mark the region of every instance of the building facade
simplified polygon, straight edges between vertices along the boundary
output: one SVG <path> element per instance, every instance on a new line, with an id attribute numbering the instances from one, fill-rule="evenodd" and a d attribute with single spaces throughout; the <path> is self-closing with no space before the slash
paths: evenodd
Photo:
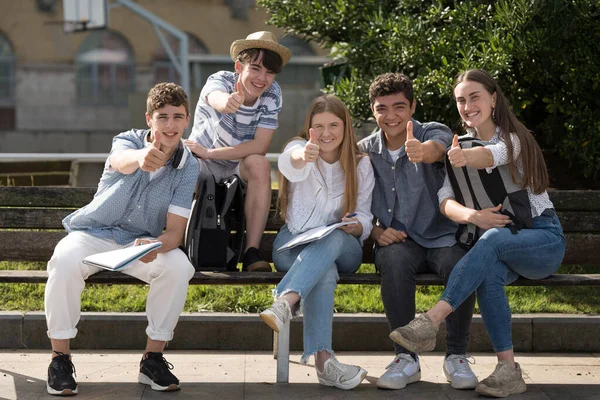
<path id="1" fill-rule="evenodd" d="M 62 25 L 62 0 L 0 0 L 0 143 L 0 153 L 33 152 L 60 153 L 100 153 L 109 151 L 113 135 L 132 127 L 144 127 L 145 98 L 148 91 L 156 82 L 178 81 L 179 77 L 151 24 L 145 19 L 123 6 L 110 7 L 108 29 L 65 34 Z M 297 134 L 301 128 L 307 106 L 321 90 L 319 68 L 326 60 L 324 50 L 293 37 L 283 38 L 282 30 L 266 25 L 267 14 L 256 7 L 253 0 L 136 0 L 136 4 L 186 33 L 189 40 L 191 108 L 195 106 L 201 88 L 209 75 L 219 70 L 233 70 L 233 63 L 229 56 L 230 43 L 255 31 L 272 30 L 293 52 L 292 62 L 275 79 L 283 88 L 284 107 L 279 119 L 280 125 L 270 150 L 277 153 L 288 138 Z M 175 44 L 177 40 L 166 35 L 167 42 Z"/>

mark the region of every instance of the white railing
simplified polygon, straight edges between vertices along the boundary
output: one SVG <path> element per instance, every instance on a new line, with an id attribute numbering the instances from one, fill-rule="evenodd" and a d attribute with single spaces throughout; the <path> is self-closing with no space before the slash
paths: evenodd
<path id="1" fill-rule="evenodd" d="M 71 161 L 95 163 L 99 162 L 103 162 L 108 158 L 108 153 L 0 153 L 0 162 L 11 162 L 44 161 Z M 266 156 L 268 160 L 272 162 L 277 161 L 278 153 L 267 153 Z"/>

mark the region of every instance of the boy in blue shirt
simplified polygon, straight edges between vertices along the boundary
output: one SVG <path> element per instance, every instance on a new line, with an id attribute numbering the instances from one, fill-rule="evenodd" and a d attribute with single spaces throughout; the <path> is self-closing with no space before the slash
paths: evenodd
<path id="1" fill-rule="evenodd" d="M 375 78 L 369 89 L 372 112 L 380 129 L 358 143 L 359 148 L 369 154 L 375 173 L 375 185 L 372 204 L 372 212 L 377 222 L 371 232 L 371 238 L 376 242 L 374 263 L 381 276 L 381 295 L 391 332 L 413 320 L 415 313 L 415 276 L 420 273 L 432 272 L 440 276 L 446 284 L 454 265 L 467 252 L 456 244 L 455 235 L 458 226 L 440 213 L 437 194 L 443 183 L 445 172 L 443 161 L 446 149 L 452 141 L 452 134 L 449 128 L 438 122 L 421 123 L 412 118 L 416 107 L 411 79 L 401 73 L 386 73 Z M 475 299 L 474 294 L 447 318 L 447 352 L 443 367 L 444 372 L 452 387 L 460 389 L 475 388 L 477 379 L 470 367 L 466 354 Z M 421 374 L 418 355 L 395 343 L 396 358 L 387 366 L 385 373 L 378 380 L 378 387 L 389 389 L 399 389 L 420 380 Z"/>
<path id="2" fill-rule="evenodd" d="M 233 41 L 229 52 L 235 63 L 235 72 L 221 71 L 210 76 L 201 92 L 195 113 L 194 125 L 189 139 L 183 142 L 200 160 L 200 177 L 213 175 L 217 181 L 233 174 L 238 175 L 246 186 L 245 205 L 246 231 L 246 247 L 243 259 L 243 271 L 271 271 L 271 267 L 260 255 L 258 250 L 270 208 L 271 196 L 270 163 L 265 156 L 278 123 L 278 115 L 282 107 L 282 96 L 281 89 L 274 79 L 291 58 L 291 51 L 278 43 L 274 33 L 263 31 L 250 34 L 246 39 Z"/>
<path id="3" fill-rule="evenodd" d="M 146 119 L 149 130 L 133 129 L 116 136 L 95 195 L 91 203 L 69 215 L 62 222 L 69 234 L 58 243 L 48 264 L 48 279 L 45 292 L 45 313 L 54 357 L 48 369 L 47 392 L 52 395 L 73 395 L 78 393 L 78 386 L 73 376 L 74 368 L 70 354 L 70 340 L 77 335 L 76 325 L 79 321 L 81 295 L 88 277 L 101 269 L 84 264 L 82 260 L 89 255 L 123 248 L 128 246 L 160 241 L 163 245 L 120 271 L 150 284 L 146 308 L 148 321 L 146 349 L 140 363 L 139 382 L 159 391 L 179 390 L 179 381 L 170 371 L 172 365 L 165 360 L 162 353 L 166 343 L 172 339 L 174 329 L 185 303 L 188 284 L 195 271 L 187 257 L 178 247 L 182 240 L 191 209 L 192 199 L 198 175 L 197 163 L 180 141 L 190 118 L 187 94 L 181 87 L 172 83 L 161 83 L 152 88 L 148 93 Z"/>

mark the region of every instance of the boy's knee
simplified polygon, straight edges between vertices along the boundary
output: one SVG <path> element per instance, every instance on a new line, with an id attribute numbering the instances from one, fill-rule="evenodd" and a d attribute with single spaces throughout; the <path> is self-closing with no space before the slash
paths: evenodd
<path id="1" fill-rule="evenodd" d="M 49 276 L 59 276 L 64 277 L 77 276 L 81 276 L 85 279 L 88 274 L 87 267 L 79 261 L 89 254 L 77 248 L 69 248 L 57 246 L 52 256 L 47 265 L 47 269 Z"/>
<path id="2" fill-rule="evenodd" d="M 165 259 L 163 260 L 164 268 L 163 273 L 167 274 L 173 281 L 180 283 L 186 283 L 190 281 L 195 273 L 195 269 L 183 252 L 177 248 L 164 254 Z"/>
<path id="3" fill-rule="evenodd" d="M 377 269 L 383 276 L 396 277 L 401 278 L 416 275 L 416 266 L 414 265 L 414 256 L 402 243 L 398 243 L 378 248 L 376 252 L 374 261 Z"/>
<path id="4" fill-rule="evenodd" d="M 269 161 L 264 155 L 254 154 L 247 157 L 243 160 L 244 165 L 249 173 L 248 180 L 268 180 L 270 183 L 270 174 L 271 166 Z"/>

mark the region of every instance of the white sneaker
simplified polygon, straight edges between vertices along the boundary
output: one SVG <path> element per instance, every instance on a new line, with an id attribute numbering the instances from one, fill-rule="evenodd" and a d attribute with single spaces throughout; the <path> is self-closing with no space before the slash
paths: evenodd
<path id="1" fill-rule="evenodd" d="M 280 329 L 292 318 L 292 314 L 291 309 L 289 304 L 286 300 L 280 299 L 274 302 L 271 308 L 265 310 L 259 314 L 261 318 L 265 323 L 275 331 L 279 333 Z"/>
<path id="2" fill-rule="evenodd" d="M 472 363 L 466 355 L 450 355 L 444 360 L 443 369 L 445 375 L 452 388 L 459 389 L 473 389 L 478 385 L 478 380 L 471 368 L 469 364 Z"/>
<path id="3" fill-rule="evenodd" d="M 316 368 L 319 383 L 326 386 L 333 386 L 345 390 L 349 390 L 354 388 L 360 384 L 367 374 L 367 371 L 358 366 L 350 365 L 341 363 L 332 355 L 324 364 L 324 371 L 322 372 Z"/>
<path id="4" fill-rule="evenodd" d="M 421 373 L 419 360 L 415 361 L 410 354 L 401 353 L 397 355 L 393 361 L 386 367 L 386 372 L 378 379 L 377 384 L 378 388 L 391 389 L 402 389 L 408 384 L 418 382 L 421 378 Z"/>

